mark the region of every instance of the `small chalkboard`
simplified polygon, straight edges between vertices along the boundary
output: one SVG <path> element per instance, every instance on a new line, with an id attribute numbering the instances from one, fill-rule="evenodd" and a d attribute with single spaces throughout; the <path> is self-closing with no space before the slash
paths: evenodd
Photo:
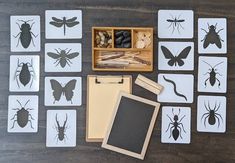
<path id="1" fill-rule="evenodd" d="M 120 92 L 113 114 L 104 139 L 101 147 L 111 150 L 124 154 L 141 159 L 145 159 L 144 158 L 147 148 L 151 135 L 155 122 L 159 109 L 160 105 L 159 103 L 152 101 L 136 96 L 126 93 Z"/>

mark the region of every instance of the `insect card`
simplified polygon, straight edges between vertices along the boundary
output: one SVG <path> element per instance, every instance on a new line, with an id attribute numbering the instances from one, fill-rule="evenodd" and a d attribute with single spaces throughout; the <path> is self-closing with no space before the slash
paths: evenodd
<path id="1" fill-rule="evenodd" d="M 198 91 L 201 92 L 211 92 L 226 93 L 227 91 L 227 58 L 225 57 L 206 57 L 202 56 L 200 57 L 199 58 L 198 78 Z"/>
<path id="2" fill-rule="evenodd" d="M 40 16 L 31 15 L 27 16 L 21 16 L 23 15 L 19 16 L 11 16 L 10 19 L 10 29 L 11 47 L 11 51 L 14 52 L 27 52 L 40 51 L 41 46 L 40 39 L 41 39 L 40 32 Z"/>
<path id="3" fill-rule="evenodd" d="M 199 18 L 198 21 L 198 51 L 200 54 L 209 53 L 217 53 L 215 54 L 222 53 L 227 53 L 227 22 L 226 18 Z"/>
<path id="4" fill-rule="evenodd" d="M 82 37 L 82 11 L 80 10 L 46 10 L 45 13 L 45 22 L 46 30 L 45 35 L 46 33 L 46 39 L 81 39 Z"/>
<path id="5" fill-rule="evenodd" d="M 38 96 L 32 95 L 24 96 L 26 95 L 10 95 L 8 99 L 8 132 L 16 133 L 34 133 L 38 131 Z"/>
<path id="6" fill-rule="evenodd" d="M 192 10 L 159 10 L 158 15 L 158 37 L 161 38 L 193 38 L 194 34 L 194 14 Z"/>
<path id="7" fill-rule="evenodd" d="M 46 139 L 46 146 L 49 147 L 75 147 L 76 145 L 76 110 L 48 110 L 47 113 L 47 120 Z"/>
<path id="8" fill-rule="evenodd" d="M 174 71 L 187 70 L 191 70 L 191 72 L 194 68 L 194 43 L 192 42 L 159 42 L 158 53 L 158 66 L 159 70 L 170 70 Z"/>
<path id="9" fill-rule="evenodd" d="M 40 72 L 39 74 L 40 69 L 39 67 L 40 65 L 39 56 L 35 55 L 14 55 L 10 56 L 10 66 L 9 85 L 9 90 L 13 92 L 34 92 L 39 91 L 39 86 Z"/>
<path id="10" fill-rule="evenodd" d="M 80 106 L 82 102 L 82 78 L 80 77 L 46 77 L 45 80 L 45 99 L 44 101 L 46 106 Z"/>
<path id="11" fill-rule="evenodd" d="M 158 77 L 158 83 L 164 87 L 164 90 L 157 96 L 159 102 L 163 102 L 182 103 L 192 103 L 193 101 L 193 89 L 194 79 L 193 75 L 185 74 L 159 74 Z"/>
<path id="12" fill-rule="evenodd" d="M 226 130 L 226 97 L 222 96 L 198 96 L 197 111 L 197 131 L 202 132 L 203 132 L 224 133 Z"/>
<path id="13" fill-rule="evenodd" d="M 161 137 L 161 142 L 164 143 L 172 143 L 189 144 L 191 141 L 191 108 L 189 107 L 179 107 L 166 106 L 162 107 L 162 118 Z"/>

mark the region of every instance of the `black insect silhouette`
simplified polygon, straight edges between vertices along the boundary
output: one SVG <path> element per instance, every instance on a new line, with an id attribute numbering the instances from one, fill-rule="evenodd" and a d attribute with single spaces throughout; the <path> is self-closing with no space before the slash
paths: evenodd
<path id="1" fill-rule="evenodd" d="M 16 114 L 10 119 L 13 120 L 14 120 L 11 129 L 13 129 L 15 125 L 15 122 L 17 122 L 20 127 L 23 128 L 28 124 L 29 121 L 30 123 L 30 125 L 32 129 L 34 129 L 32 125 L 32 120 L 34 120 L 34 119 L 30 113 L 28 112 L 31 110 L 33 110 L 33 108 L 25 108 L 27 104 L 28 104 L 30 100 L 27 101 L 23 107 L 22 108 L 22 104 L 18 101 L 20 100 L 16 100 L 17 102 L 20 106 L 20 108 L 14 108 L 11 110 L 17 110 Z"/>
<path id="2" fill-rule="evenodd" d="M 67 49 L 62 50 L 59 48 L 60 51 L 59 51 L 56 49 L 55 48 L 56 53 L 50 52 L 47 53 L 48 56 L 54 59 L 55 59 L 57 60 L 53 63 L 56 64 L 57 67 L 59 63 L 60 65 L 63 69 L 66 65 L 71 66 L 69 65 L 73 63 L 70 60 L 78 56 L 80 54 L 77 52 L 70 53 L 71 49 L 70 48 L 67 52 Z"/>
<path id="3" fill-rule="evenodd" d="M 180 24 L 185 21 L 184 19 L 180 19 L 181 15 L 180 14 L 177 19 L 176 16 L 174 18 L 173 15 L 171 15 L 171 19 L 169 19 L 165 20 L 171 24 L 167 27 L 170 28 L 172 27 L 172 35 L 174 32 L 176 28 L 178 32 L 180 35 L 180 28 L 183 29 L 185 28 Z"/>
<path id="4" fill-rule="evenodd" d="M 58 120 L 57 113 L 55 118 L 56 122 L 55 128 L 57 132 L 56 139 L 57 137 L 57 143 L 59 139 L 60 142 L 61 141 L 63 141 L 63 139 L 65 143 L 65 139 L 66 137 L 67 139 L 66 132 L 67 128 L 68 130 L 68 126 L 67 124 L 68 116 L 66 112 L 66 117 L 64 121 L 62 126 L 60 126 L 60 124 Z"/>
<path id="5" fill-rule="evenodd" d="M 54 17 L 52 17 L 52 20 L 54 21 L 49 22 L 50 24 L 54 26 L 59 28 L 63 26 L 64 30 L 64 35 L 66 35 L 66 27 L 73 27 L 79 24 L 79 21 L 76 21 L 77 17 L 74 17 L 70 19 L 68 19 L 65 17 L 64 17 L 61 19 Z"/>

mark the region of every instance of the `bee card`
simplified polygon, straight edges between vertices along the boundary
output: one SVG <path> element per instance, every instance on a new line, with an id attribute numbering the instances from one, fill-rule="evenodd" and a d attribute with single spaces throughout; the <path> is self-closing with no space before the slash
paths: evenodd
<path id="1" fill-rule="evenodd" d="M 76 145 L 76 110 L 48 110 L 47 113 L 47 120 L 46 139 L 46 147 L 75 147 Z"/>
<path id="2" fill-rule="evenodd" d="M 41 43 L 40 28 L 40 16 L 31 15 L 27 16 L 24 16 L 21 15 L 17 16 L 11 16 L 10 19 L 10 30 L 11 48 L 11 52 L 39 52 L 41 47 Z"/>
<path id="3" fill-rule="evenodd" d="M 45 96 L 44 102 L 46 106 L 80 106 L 82 102 L 82 78 L 80 77 L 45 77 Z"/>
<path id="4" fill-rule="evenodd" d="M 9 90 L 13 92 L 34 92 L 39 91 L 40 70 L 39 66 L 40 66 L 39 56 L 35 55 L 13 55 L 11 56 L 10 57 L 10 65 L 9 84 Z"/>
<path id="5" fill-rule="evenodd" d="M 209 92 L 226 93 L 227 91 L 227 58 L 225 57 L 208 57 L 200 56 L 199 58 L 198 77 L 198 91 L 201 92 Z"/>
<path id="6" fill-rule="evenodd" d="M 159 10 L 158 13 L 158 37 L 161 38 L 181 38 L 181 39 L 185 38 L 189 39 L 193 38 L 194 34 L 194 14 L 192 10 Z"/>
<path id="7" fill-rule="evenodd" d="M 170 143 L 189 144 L 191 141 L 191 108 L 189 107 L 179 107 L 166 106 L 162 107 L 162 117 L 161 136 L 161 142 L 164 143 Z"/>
<path id="8" fill-rule="evenodd" d="M 198 96 L 197 111 L 197 131 L 202 132 L 225 133 L 226 129 L 226 97 L 222 96 Z"/>
<path id="9" fill-rule="evenodd" d="M 211 53 L 217 54 L 219 53 L 223 53 L 223 54 L 227 53 L 227 22 L 226 18 L 199 18 L 198 21 L 198 51 L 200 54 Z"/>
<path id="10" fill-rule="evenodd" d="M 38 96 L 32 95 L 24 96 L 26 95 L 10 95 L 8 99 L 8 125 L 7 129 L 9 133 L 34 133 L 38 131 Z"/>
<path id="11" fill-rule="evenodd" d="M 161 70 L 169 70 L 173 71 L 188 70 L 194 70 L 194 43 L 192 42 L 159 42 L 158 51 L 158 69 Z"/>
<path id="12" fill-rule="evenodd" d="M 80 10 L 46 10 L 45 13 L 45 26 L 46 32 L 45 30 L 46 38 L 47 39 L 81 39 L 82 37 L 82 11 Z"/>

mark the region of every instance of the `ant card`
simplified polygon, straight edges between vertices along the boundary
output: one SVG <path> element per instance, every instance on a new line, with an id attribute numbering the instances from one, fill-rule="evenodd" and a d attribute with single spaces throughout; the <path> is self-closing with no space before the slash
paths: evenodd
<path id="1" fill-rule="evenodd" d="M 14 55 L 10 56 L 10 66 L 9 85 L 9 90 L 13 92 L 34 92 L 39 91 L 39 86 L 40 72 L 39 64 L 40 66 L 39 56 L 35 55 Z"/>
<path id="2" fill-rule="evenodd" d="M 158 53 L 158 66 L 159 70 L 170 70 L 174 71 L 187 70 L 191 70 L 191 72 L 194 68 L 194 43 L 192 42 L 159 42 Z"/>
<path id="3" fill-rule="evenodd" d="M 222 96 L 198 96 L 197 113 L 197 131 L 202 132 L 203 132 L 224 133 L 226 130 L 226 97 Z"/>
<path id="4" fill-rule="evenodd" d="M 37 16 L 31 15 L 29 16 L 11 16 L 10 19 L 10 26 L 11 50 L 13 52 L 35 52 L 35 51 L 39 52 L 41 47 L 40 40 L 41 39 L 40 32 L 40 16 Z"/>
<path id="5" fill-rule="evenodd" d="M 199 58 L 198 77 L 198 91 L 201 92 L 209 92 L 226 93 L 227 91 L 227 58 L 225 57 L 206 57 L 202 56 L 200 57 Z"/>
<path id="6" fill-rule="evenodd" d="M 189 144 L 191 141 L 191 108 L 189 107 L 179 107 L 166 106 L 162 107 L 162 118 L 161 137 L 161 142 L 164 143 L 172 143 Z"/>
<path id="7" fill-rule="evenodd" d="M 45 13 L 45 22 L 46 30 L 45 35 L 46 33 L 46 39 L 81 39 L 82 37 L 82 11 L 80 10 L 46 10 Z"/>
<path id="8" fill-rule="evenodd" d="M 223 54 L 227 53 L 227 22 L 226 18 L 199 18 L 198 21 L 198 51 L 200 54 L 211 53 L 216 53 L 214 54 L 223 53 Z"/>
<path id="9" fill-rule="evenodd" d="M 80 106 L 82 102 L 82 78 L 80 77 L 46 77 L 45 80 L 45 99 L 44 101 L 46 106 Z"/>
<path id="10" fill-rule="evenodd" d="M 79 43 L 47 43 L 49 44 L 45 44 L 45 72 L 81 72 L 82 68 L 82 57 L 81 44 Z"/>
<path id="11" fill-rule="evenodd" d="M 181 103 L 193 103 L 194 81 L 194 76 L 189 74 L 159 74 L 158 77 L 158 83 L 164 87 L 164 90 L 157 96 L 159 102 Z"/>
<path id="12" fill-rule="evenodd" d="M 14 96 L 16 95 L 10 95 L 8 99 L 8 132 L 11 133 L 34 133 L 38 131 L 38 96 L 32 95 L 24 96 L 26 95 L 20 95 Z"/>
<path id="13" fill-rule="evenodd" d="M 46 139 L 46 146 L 49 147 L 75 147 L 76 145 L 76 110 L 48 110 L 47 113 L 47 120 Z"/>
<path id="14" fill-rule="evenodd" d="M 194 34 L 194 14 L 192 10 L 159 10 L 158 15 L 158 37 L 161 38 L 193 38 Z"/>

